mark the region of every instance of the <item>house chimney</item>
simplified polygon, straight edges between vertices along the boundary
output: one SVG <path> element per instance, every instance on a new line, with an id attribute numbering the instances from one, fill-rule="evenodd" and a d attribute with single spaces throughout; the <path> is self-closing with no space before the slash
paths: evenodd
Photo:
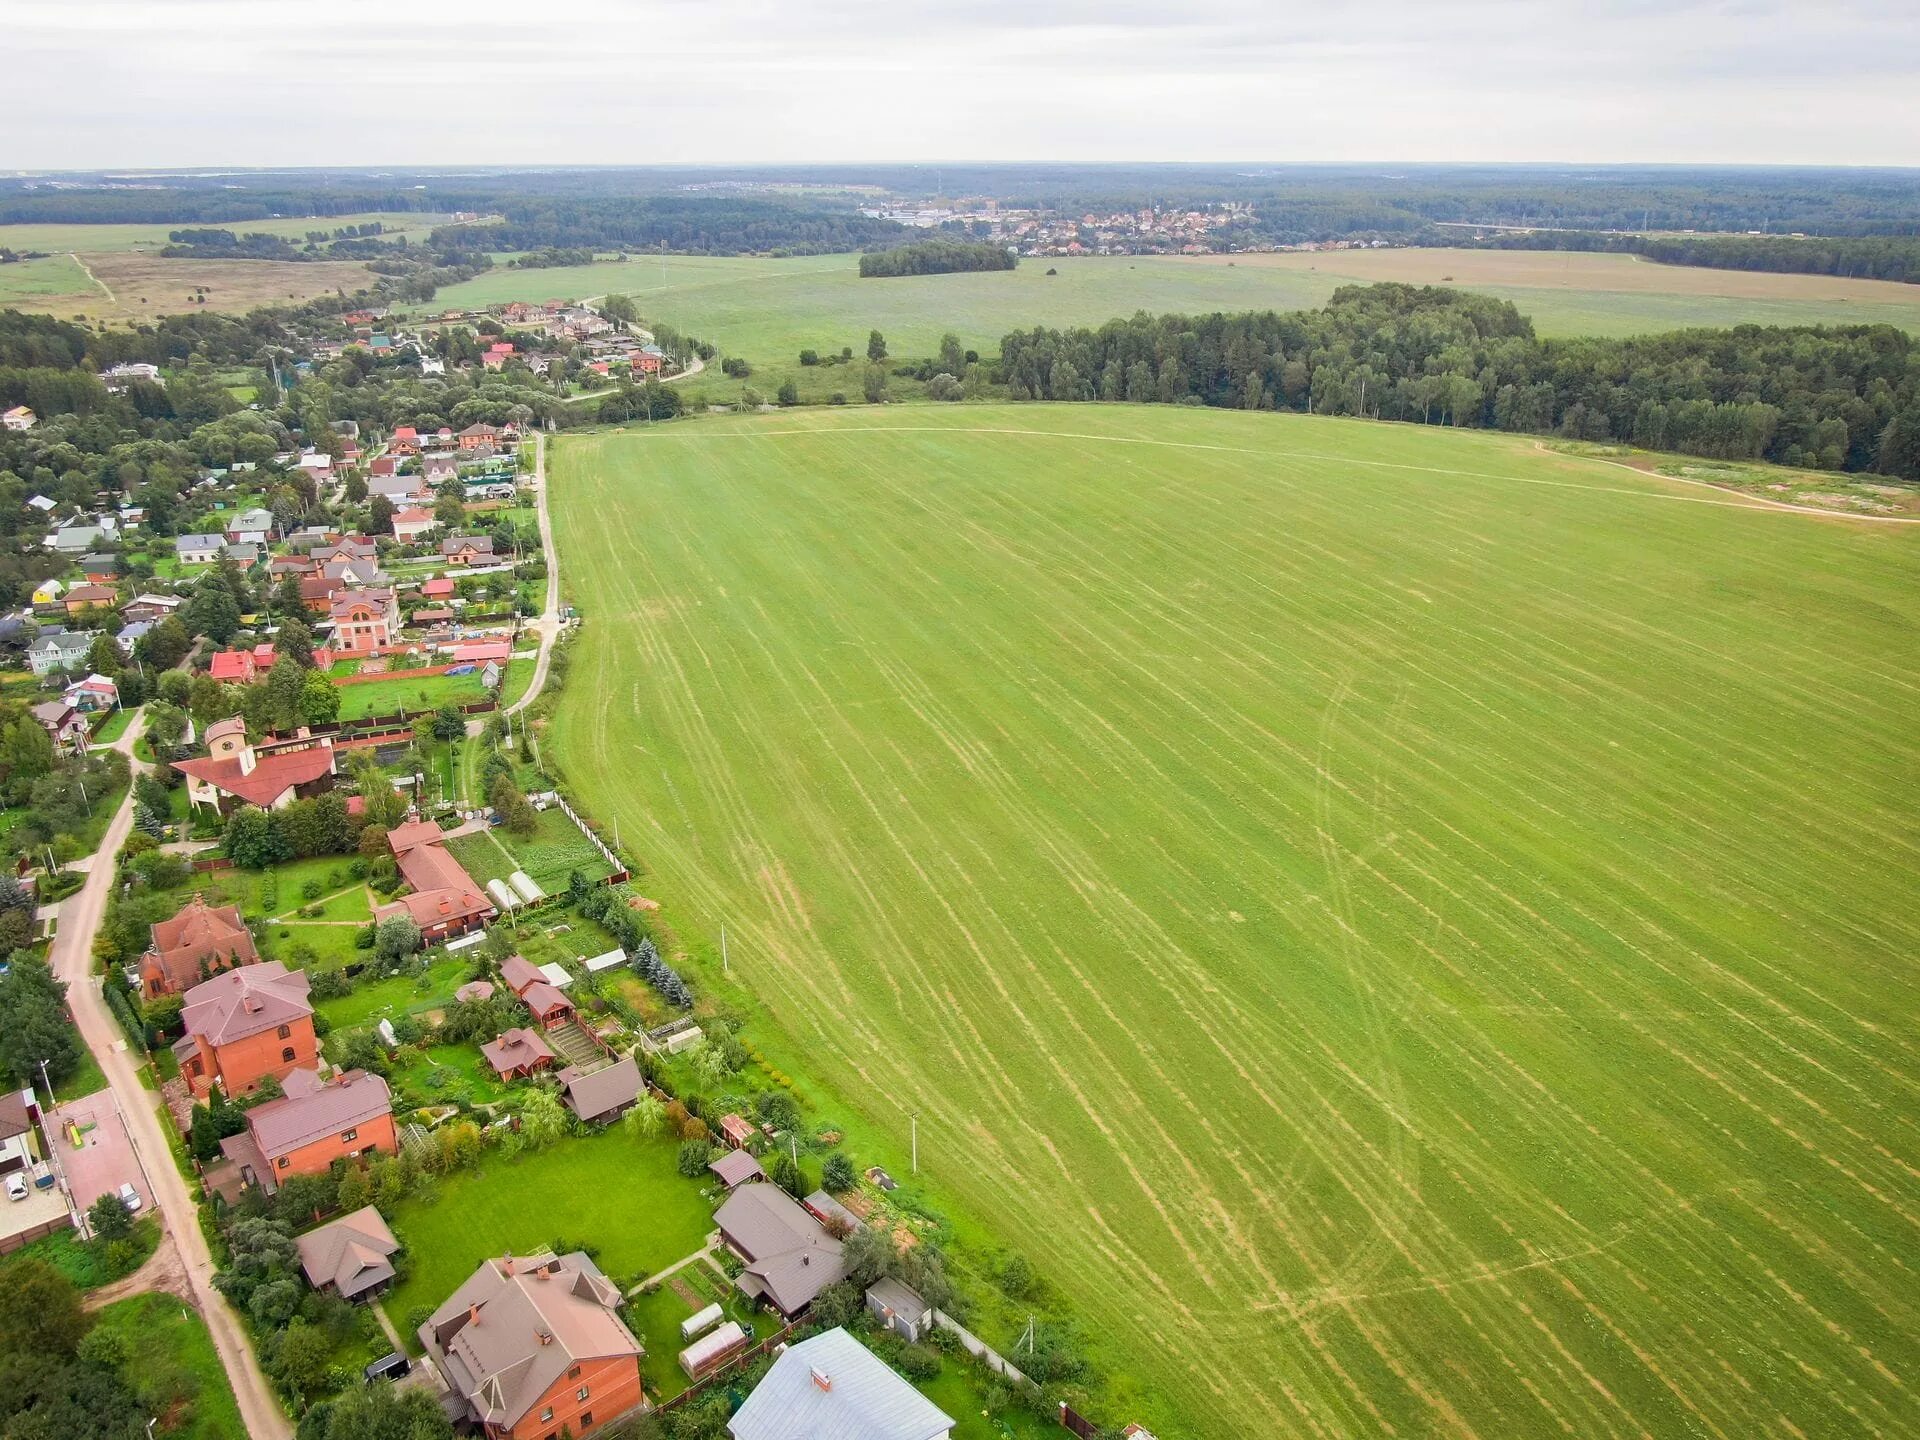
<path id="1" fill-rule="evenodd" d="M 511 1277 L 514 1273 L 514 1258 L 510 1252 L 504 1256 L 502 1264 L 503 1271 L 505 1275 Z"/>
<path id="2" fill-rule="evenodd" d="M 543 1347 L 552 1343 L 554 1337 L 551 1331 L 544 1329 L 537 1331 L 538 1342 Z"/>
<path id="3" fill-rule="evenodd" d="M 470 1303 L 468 1313 L 468 1324 L 475 1327 L 480 1323 L 481 1309 L 478 1303 Z"/>
<path id="4" fill-rule="evenodd" d="M 813 1384 L 823 1392 L 831 1392 L 832 1382 L 830 1374 L 816 1367 L 810 1370 L 810 1376 Z"/>

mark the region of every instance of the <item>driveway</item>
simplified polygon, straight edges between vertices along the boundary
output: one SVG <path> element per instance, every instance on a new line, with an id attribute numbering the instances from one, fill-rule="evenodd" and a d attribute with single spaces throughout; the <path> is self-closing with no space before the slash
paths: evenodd
<path id="1" fill-rule="evenodd" d="M 58 1149 L 58 1160 L 66 1175 L 75 1206 L 83 1217 L 101 1195 L 116 1193 L 123 1183 L 131 1183 L 141 1198 L 141 1215 L 152 1213 L 154 1198 L 110 1089 L 66 1103 L 55 1112 L 52 1142 Z M 72 1148 L 67 1126 L 76 1126 L 82 1131 L 80 1149 Z"/>

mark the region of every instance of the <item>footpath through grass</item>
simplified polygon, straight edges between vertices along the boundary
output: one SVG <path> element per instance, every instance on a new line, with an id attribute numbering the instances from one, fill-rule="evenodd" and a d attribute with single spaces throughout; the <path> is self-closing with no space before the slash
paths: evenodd
<path id="1" fill-rule="evenodd" d="M 1793 1424 L 1810 1436 L 1911 1432 L 1920 1308 L 1908 1261 L 1920 1236 L 1920 999 L 1910 958 L 1920 951 L 1919 529 L 1794 515 L 1491 435 L 1279 416 L 1087 405 L 784 413 L 562 439 L 551 454 L 556 526 L 572 596 L 586 614 L 545 754 L 647 861 L 646 889 L 699 957 L 724 919 L 735 977 L 760 1000 L 766 1047 L 839 1095 L 862 1151 L 904 1168 L 909 1115 L 934 1202 L 1024 1254 L 1091 1321 L 1122 1412 L 1170 1438 L 1259 1433 L 1752 1434 Z"/>

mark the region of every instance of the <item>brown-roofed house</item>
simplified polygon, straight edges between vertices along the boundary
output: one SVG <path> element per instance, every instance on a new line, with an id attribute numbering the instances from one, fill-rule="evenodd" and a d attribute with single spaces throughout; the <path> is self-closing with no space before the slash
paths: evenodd
<path id="1" fill-rule="evenodd" d="M 295 1242 L 307 1281 L 318 1291 L 332 1290 L 347 1300 L 369 1299 L 396 1278 L 391 1258 L 401 1247 L 377 1209 L 370 1205 L 336 1219 L 298 1237 Z"/>
<path id="2" fill-rule="evenodd" d="M 563 1103 L 586 1123 L 609 1124 L 636 1103 L 642 1083 L 638 1066 L 630 1054 L 611 1064 L 589 1071 L 571 1065 L 559 1073 Z"/>
<path id="3" fill-rule="evenodd" d="M 441 828 L 429 820 L 396 826 L 387 837 L 400 871 L 413 892 L 375 910 L 376 921 L 398 913 L 408 915 L 419 927 L 428 945 L 464 933 L 494 917 L 499 912 L 442 843 Z"/>
<path id="4" fill-rule="evenodd" d="M 376 1153 L 397 1154 L 397 1138 L 391 1111 L 391 1090 L 380 1075 L 355 1069 L 324 1081 L 315 1069 L 298 1069 L 286 1077 L 284 1096 L 246 1110 L 246 1131 L 222 1140 L 221 1150 L 241 1167 L 243 1176 L 272 1193 L 289 1176 L 325 1173 L 337 1159 L 369 1158 Z"/>
<path id="5" fill-rule="evenodd" d="M 490 563 L 494 557 L 492 535 L 454 535 L 444 538 L 440 543 L 440 555 L 448 563 L 454 565 L 468 565 Z"/>
<path id="6" fill-rule="evenodd" d="M 217 1082 L 231 1098 L 254 1093 L 268 1076 L 284 1081 L 295 1069 L 317 1065 L 317 1047 L 307 975 L 273 960 L 227 970 L 186 990 L 182 1009 L 183 1039 L 173 1047 L 181 1062 L 181 1074 L 196 1094 L 203 1094 Z"/>
<path id="7" fill-rule="evenodd" d="M 537 1031 L 523 1027 L 506 1030 L 495 1040 L 481 1044 L 483 1056 L 502 1079 L 526 1078 L 537 1071 L 550 1068 L 555 1054 Z"/>
<path id="8" fill-rule="evenodd" d="M 151 926 L 151 946 L 140 958 L 138 971 L 142 995 L 148 998 L 180 993 L 221 971 L 258 963 L 260 958 L 252 936 L 242 921 L 236 906 L 209 907 L 199 893 L 171 918 Z"/>
<path id="9" fill-rule="evenodd" d="M 639 1373 L 642 1347 L 618 1315 L 620 1293 L 584 1252 L 566 1255 L 488 1260 L 419 1328 L 418 1335 L 460 1407 L 460 1418 L 480 1428 L 492 1440 L 546 1440 L 564 1429 L 583 1439 L 611 1422 L 646 1406 Z"/>
<path id="10" fill-rule="evenodd" d="M 286 740 L 267 737 L 256 743 L 246 739 L 244 720 L 237 716 L 210 726 L 206 734 L 208 757 L 171 762 L 174 768 L 188 777 L 187 789 L 190 805 L 213 807 L 224 815 L 243 803 L 273 810 L 332 788 L 336 769 L 331 737 L 311 737 L 302 730 Z"/>
<path id="11" fill-rule="evenodd" d="M 789 1320 L 805 1310 L 822 1291 L 844 1277 L 845 1269 L 841 1243 L 809 1212 L 777 1186 L 754 1184 L 735 1189 L 716 1212 L 715 1221 L 725 1242 L 746 1265 L 737 1287 L 750 1298 L 765 1300 Z"/>
<path id="12" fill-rule="evenodd" d="M 721 1182 L 726 1189 L 730 1191 L 742 1185 L 765 1180 L 765 1172 L 755 1157 L 744 1150 L 729 1150 L 708 1164 L 708 1168 Z"/>

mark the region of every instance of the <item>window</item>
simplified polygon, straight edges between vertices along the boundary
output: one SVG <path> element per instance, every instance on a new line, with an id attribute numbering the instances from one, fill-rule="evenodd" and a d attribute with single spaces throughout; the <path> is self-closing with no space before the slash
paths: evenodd
<path id="1" fill-rule="evenodd" d="M 582 1412 L 579 1418 L 579 1425 L 583 1431 L 593 1425 L 593 1418 L 591 1412 Z"/>
<path id="2" fill-rule="evenodd" d="M 552 1421 L 554 1414 L 553 1407 L 549 1406 L 543 1409 L 540 1416 L 541 1422 Z"/>
<path id="3" fill-rule="evenodd" d="M 572 1379 L 576 1379 L 580 1377 L 582 1367 L 576 1365 L 569 1369 L 567 1373 L 567 1378 Z"/>
<path id="4" fill-rule="evenodd" d="M 357 1138 L 357 1128 L 346 1130 L 341 1134 L 340 1138 L 343 1143 L 349 1143 L 353 1141 Z"/>
<path id="5" fill-rule="evenodd" d="M 577 1401 L 584 1402 L 589 1398 L 589 1386 L 583 1385 L 578 1388 L 576 1396 Z"/>
<path id="6" fill-rule="evenodd" d="M 284 1024 L 279 1026 L 277 1032 L 278 1038 L 285 1039 L 290 1038 L 291 1032 L 290 1026 Z"/>
<path id="7" fill-rule="evenodd" d="M 283 1047 L 282 1054 L 282 1062 L 293 1062 L 296 1058 L 295 1050 L 291 1047 Z"/>
<path id="8" fill-rule="evenodd" d="M 276 1164 L 277 1168 L 284 1169 L 288 1168 L 290 1158 L 283 1156 L 277 1159 Z"/>

